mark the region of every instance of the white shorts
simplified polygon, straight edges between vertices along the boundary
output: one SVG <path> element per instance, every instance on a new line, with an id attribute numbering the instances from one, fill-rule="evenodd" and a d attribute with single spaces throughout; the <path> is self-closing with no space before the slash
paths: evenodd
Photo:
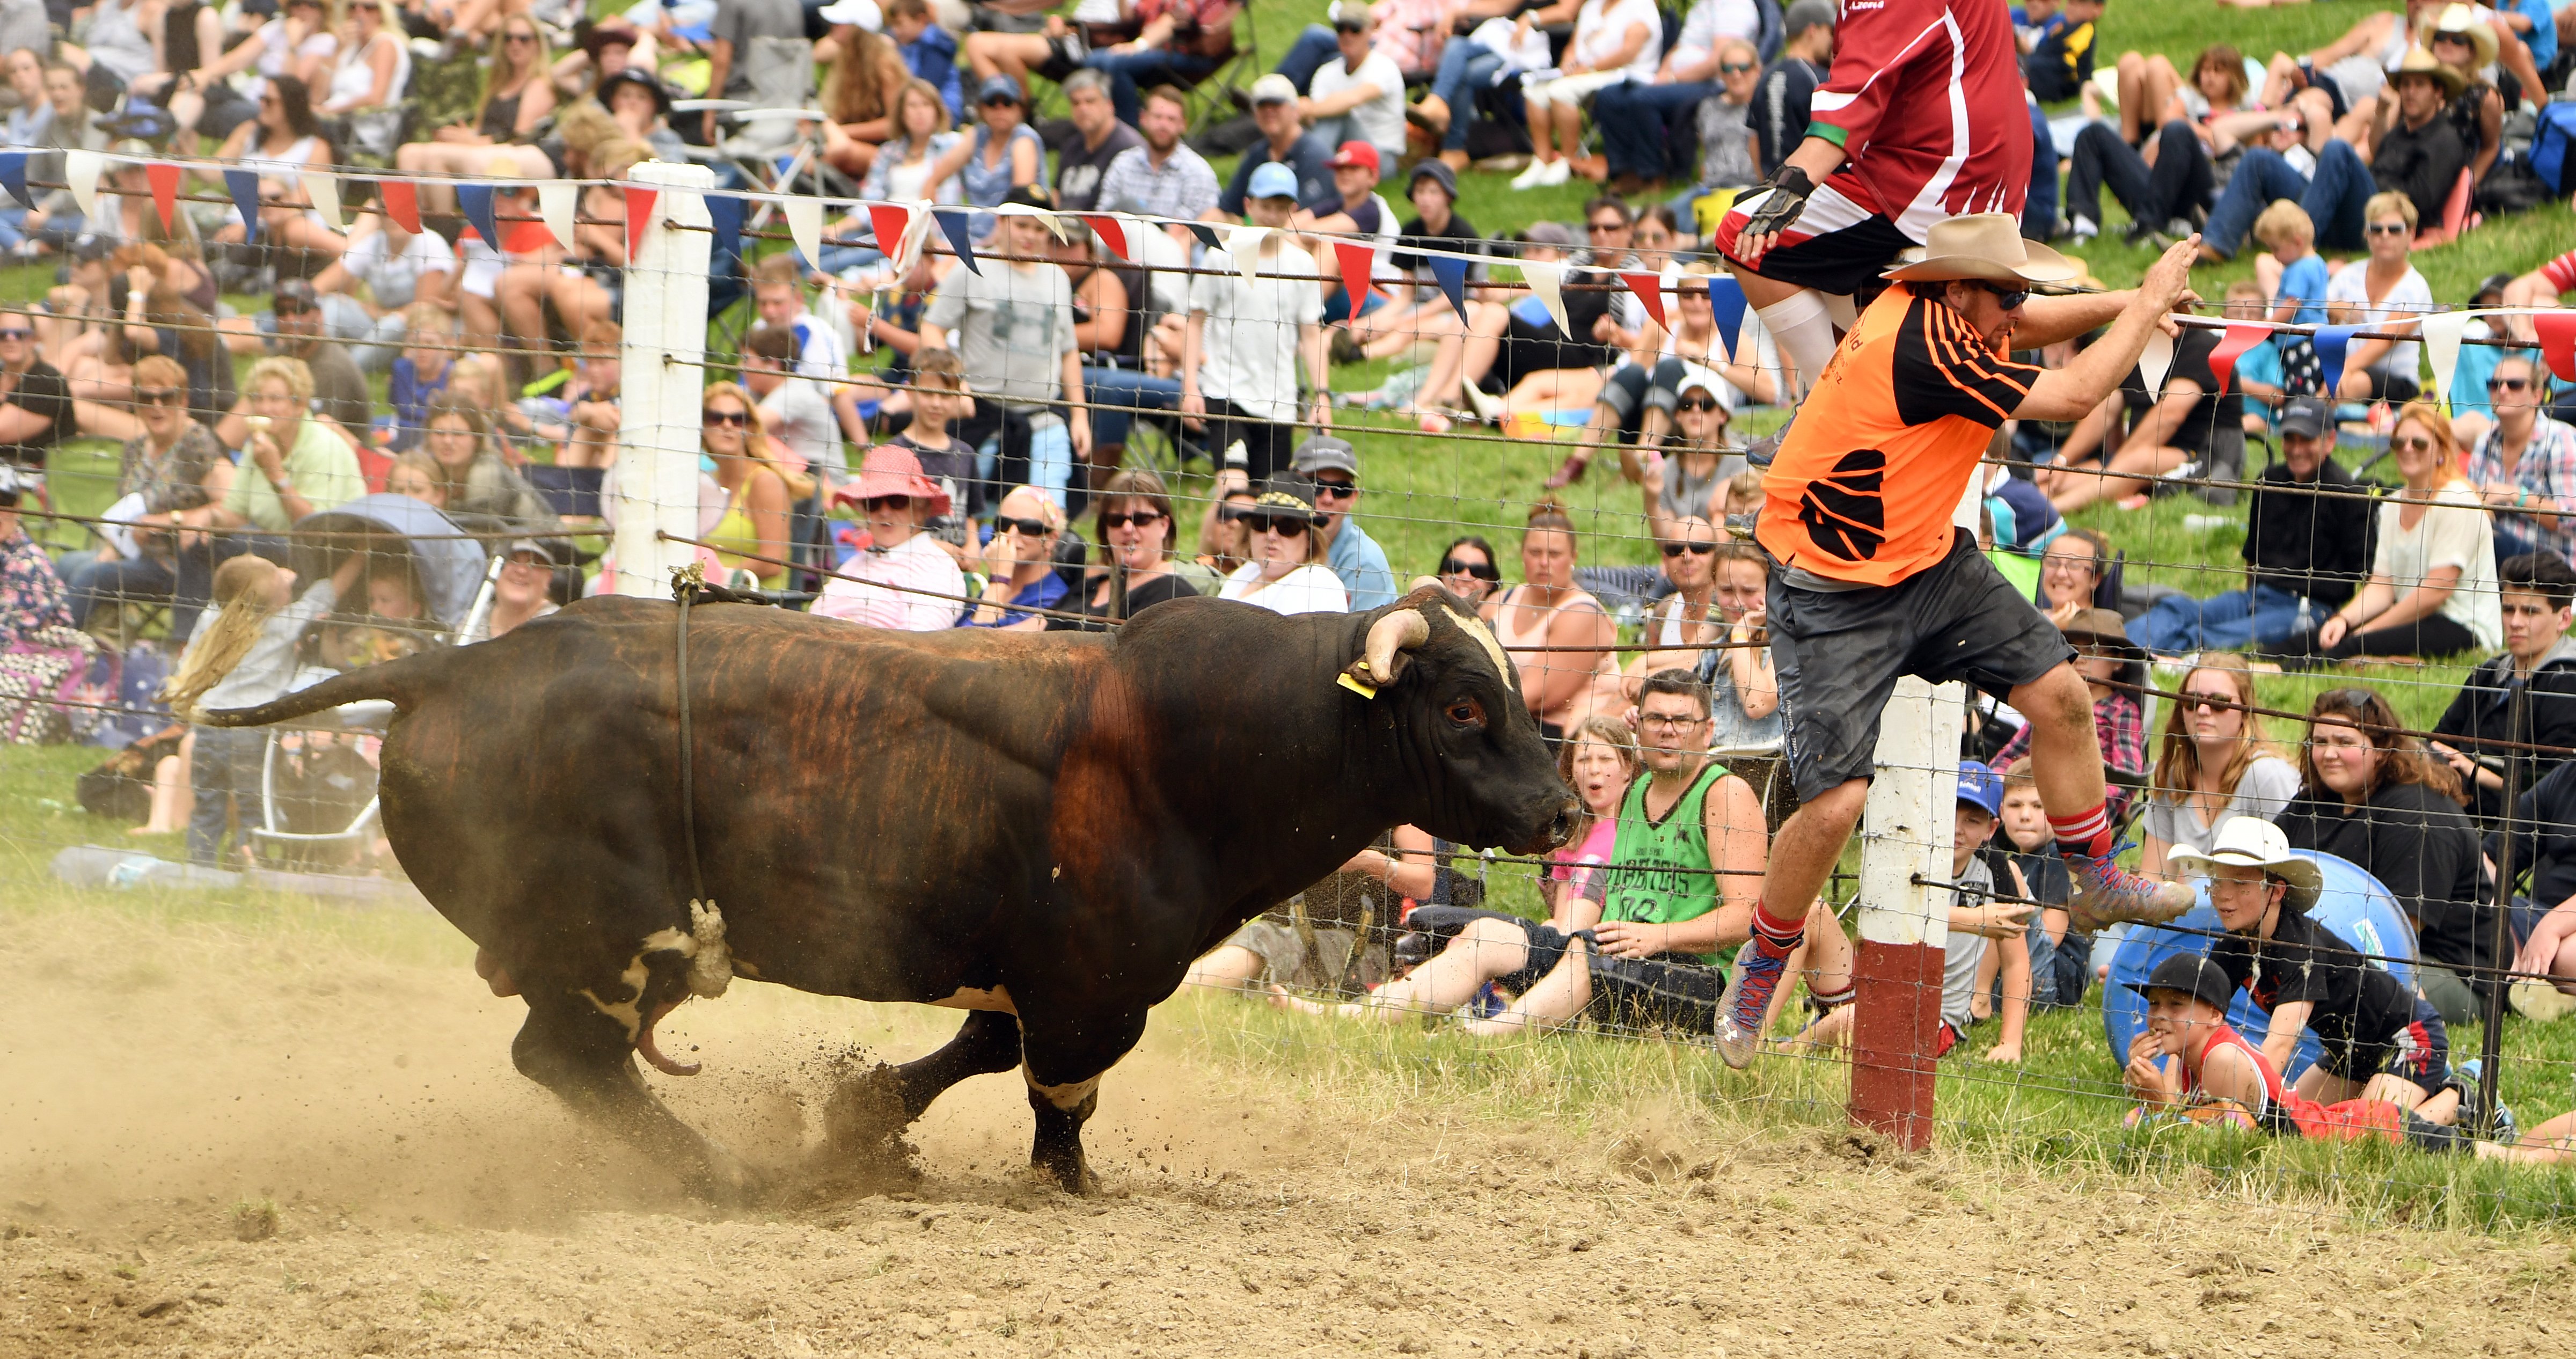
<path id="1" fill-rule="evenodd" d="M 1625 70 L 1563 76 L 1541 83 L 1524 83 L 1523 92 L 1526 101 L 1540 105 L 1555 104 L 1571 108 L 1579 106 L 1583 99 L 1607 87 L 1625 82 L 1629 78 Z"/>

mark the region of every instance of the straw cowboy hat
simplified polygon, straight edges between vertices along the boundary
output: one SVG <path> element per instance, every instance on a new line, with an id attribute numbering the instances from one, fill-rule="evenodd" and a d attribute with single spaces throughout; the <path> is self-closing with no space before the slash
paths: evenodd
<path id="1" fill-rule="evenodd" d="M 2169 854 L 2167 862 L 2179 870 L 2205 872 L 2220 866 L 2255 867 L 2290 884 L 2283 905 L 2304 914 L 2314 906 L 2324 882 L 2319 864 L 2292 851 L 2280 827 L 2254 816 L 2233 816 L 2220 823 L 2207 852 L 2180 847 Z"/>
<path id="2" fill-rule="evenodd" d="M 2075 279 L 2082 272 L 2074 263 L 2046 245 L 2023 239 L 2017 217 L 2001 213 L 1979 213 L 1950 218 L 1934 224 L 1927 233 L 1925 246 L 1906 249 L 1883 276 L 1898 281 L 1979 280 L 2003 284 L 2062 283 Z"/>
<path id="3" fill-rule="evenodd" d="M 2428 17 L 2417 27 L 2417 41 L 2429 51 L 2437 34 L 2450 34 L 2462 37 L 2474 47 L 2476 64 L 2480 68 L 2496 63 L 2501 45 L 2491 25 L 2478 20 L 2472 6 L 2454 2 L 2446 6 L 2436 16 Z"/>
<path id="4" fill-rule="evenodd" d="M 2444 88 L 2446 98 L 2456 99 L 2465 90 L 2466 80 L 2461 72 L 2436 58 L 2427 48 L 2419 45 L 2409 48 L 2399 64 L 2387 74 L 2392 89 L 2399 78 L 2409 75 L 2424 75 L 2434 80 Z"/>

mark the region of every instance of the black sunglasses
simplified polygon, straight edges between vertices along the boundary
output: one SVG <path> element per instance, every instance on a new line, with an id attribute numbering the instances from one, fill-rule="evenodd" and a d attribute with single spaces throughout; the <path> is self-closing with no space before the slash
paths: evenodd
<path id="1" fill-rule="evenodd" d="M 1341 34 L 1358 34 L 1366 32 L 1367 26 L 1365 22 L 1336 22 L 1333 26 L 1335 32 Z"/>
<path id="2" fill-rule="evenodd" d="M 1587 223 L 1587 230 L 1596 233 L 1606 233 L 1626 229 L 1630 224 L 1625 222 L 1615 221 L 1592 221 Z"/>
<path id="3" fill-rule="evenodd" d="M 2396 235 L 2407 231 L 2409 229 L 2400 221 L 2399 223 L 2379 223 L 2369 224 L 2365 229 L 2369 235 Z"/>
<path id="4" fill-rule="evenodd" d="M 2503 390 L 2518 391 L 2527 389 L 2533 385 L 2529 379 L 2519 378 L 2490 377 L 2485 384 L 2489 391 Z"/>
<path id="5" fill-rule="evenodd" d="M 2233 694 L 2186 693 L 2181 700 L 2182 705 L 2187 711 L 2234 710 L 2238 705 Z"/>
<path id="6" fill-rule="evenodd" d="M 1309 522 L 1305 517 L 1297 515 L 1277 515 L 1251 510 L 1221 512 L 1221 518 L 1228 522 L 1243 523 L 1253 534 L 1272 532 L 1285 537 L 1300 537 L 1308 530 Z"/>
<path id="7" fill-rule="evenodd" d="M 1315 484 L 1318 497 L 1329 495 L 1338 498 L 1350 498 L 1359 494 L 1359 489 L 1354 483 L 1346 482 L 1322 481 L 1318 480 Z"/>
<path id="8" fill-rule="evenodd" d="M 1978 286 L 1995 296 L 2001 308 L 2007 312 L 2024 306 L 2032 294 L 2029 289 L 2012 289 L 1994 283 L 1980 281 Z"/>
<path id="9" fill-rule="evenodd" d="M 997 515 L 994 522 L 996 532 L 1015 532 L 1023 536 L 1035 538 L 1051 536 L 1052 531 L 1043 520 L 1002 516 Z"/>
<path id="10" fill-rule="evenodd" d="M 1662 545 L 1662 555 L 1668 559 L 1678 558 L 1686 552 L 1695 556 L 1704 556 L 1712 554 L 1716 548 L 1714 543 L 1666 543 Z"/>
<path id="11" fill-rule="evenodd" d="M 1099 524 L 1104 529 L 1120 529 L 1132 526 L 1140 528 L 1163 520 L 1167 517 L 1158 511 L 1148 511 L 1114 514 L 1104 513 L 1099 516 Z"/>
<path id="12" fill-rule="evenodd" d="M 702 412 L 702 422 L 712 425 L 727 425 L 747 427 L 750 421 L 750 413 L 743 411 L 724 411 L 706 410 Z"/>
<path id="13" fill-rule="evenodd" d="M 6 327 L 0 329 L 0 340 L 23 340 L 32 338 L 34 333 L 32 328 L 20 327 Z"/>
<path id="14" fill-rule="evenodd" d="M 1718 409 L 1718 403 L 1712 398 L 1695 398 L 1678 401 L 1675 408 L 1678 411 L 1712 411 Z"/>
<path id="15" fill-rule="evenodd" d="M 137 389 L 136 394 L 137 401 L 142 404 L 174 404 L 180 400 L 184 394 L 183 389 L 171 388 L 158 388 L 154 389 Z"/>
<path id="16" fill-rule="evenodd" d="M 1494 582 L 1500 579 L 1500 572 L 1491 562 L 1463 562 L 1454 558 L 1447 558 L 1440 563 L 1437 574 L 1443 576 L 1464 574 L 1483 581 Z"/>
<path id="17" fill-rule="evenodd" d="M 872 511 L 882 508 L 897 510 L 908 510 L 913 502 L 913 498 L 906 495 L 884 495 L 865 499 L 861 502 L 864 509 Z"/>
<path id="18" fill-rule="evenodd" d="M 1722 62 L 1719 67 L 1721 74 L 1738 74 L 1758 70 L 1758 65 L 1751 63 Z"/>

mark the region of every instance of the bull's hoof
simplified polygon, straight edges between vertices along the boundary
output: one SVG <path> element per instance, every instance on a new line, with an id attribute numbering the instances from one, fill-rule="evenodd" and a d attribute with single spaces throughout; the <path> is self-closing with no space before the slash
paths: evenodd
<path id="1" fill-rule="evenodd" d="M 1071 1156 L 1033 1156 L 1030 1168 L 1032 1174 L 1043 1178 L 1070 1195 L 1081 1197 L 1097 1197 L 1104 1191 L 1102 1181 L 1088 1167 L 1078 1152 Z"/>
<path id="2" fill-rule="evenodd" d="M 755 1206 L 767 1198 L 768 1188 L 765 1178 L 726 1149 L 711 1143 L 702 1164 L 683 1177 L 684 1187 L 692 1196 L 719 1208 L 738 1209 Z"/>

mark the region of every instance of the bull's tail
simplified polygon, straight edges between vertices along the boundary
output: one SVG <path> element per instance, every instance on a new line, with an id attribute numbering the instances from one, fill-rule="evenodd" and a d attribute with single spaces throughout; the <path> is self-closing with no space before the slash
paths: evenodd
<path id="1" fill-rule="evenodd" d="M 398 710 L 407 711 L 420 697 L 423 672 L 440 654 L 435 652 L 380 665 L 371 665 L 291 693 L 269 703 L 253 707 L 203 711 L 196 718 L 205 725 L 221 728 L 257 727 L 300 717 L 349 703 L 368 700 L 390 700 Z"/>

